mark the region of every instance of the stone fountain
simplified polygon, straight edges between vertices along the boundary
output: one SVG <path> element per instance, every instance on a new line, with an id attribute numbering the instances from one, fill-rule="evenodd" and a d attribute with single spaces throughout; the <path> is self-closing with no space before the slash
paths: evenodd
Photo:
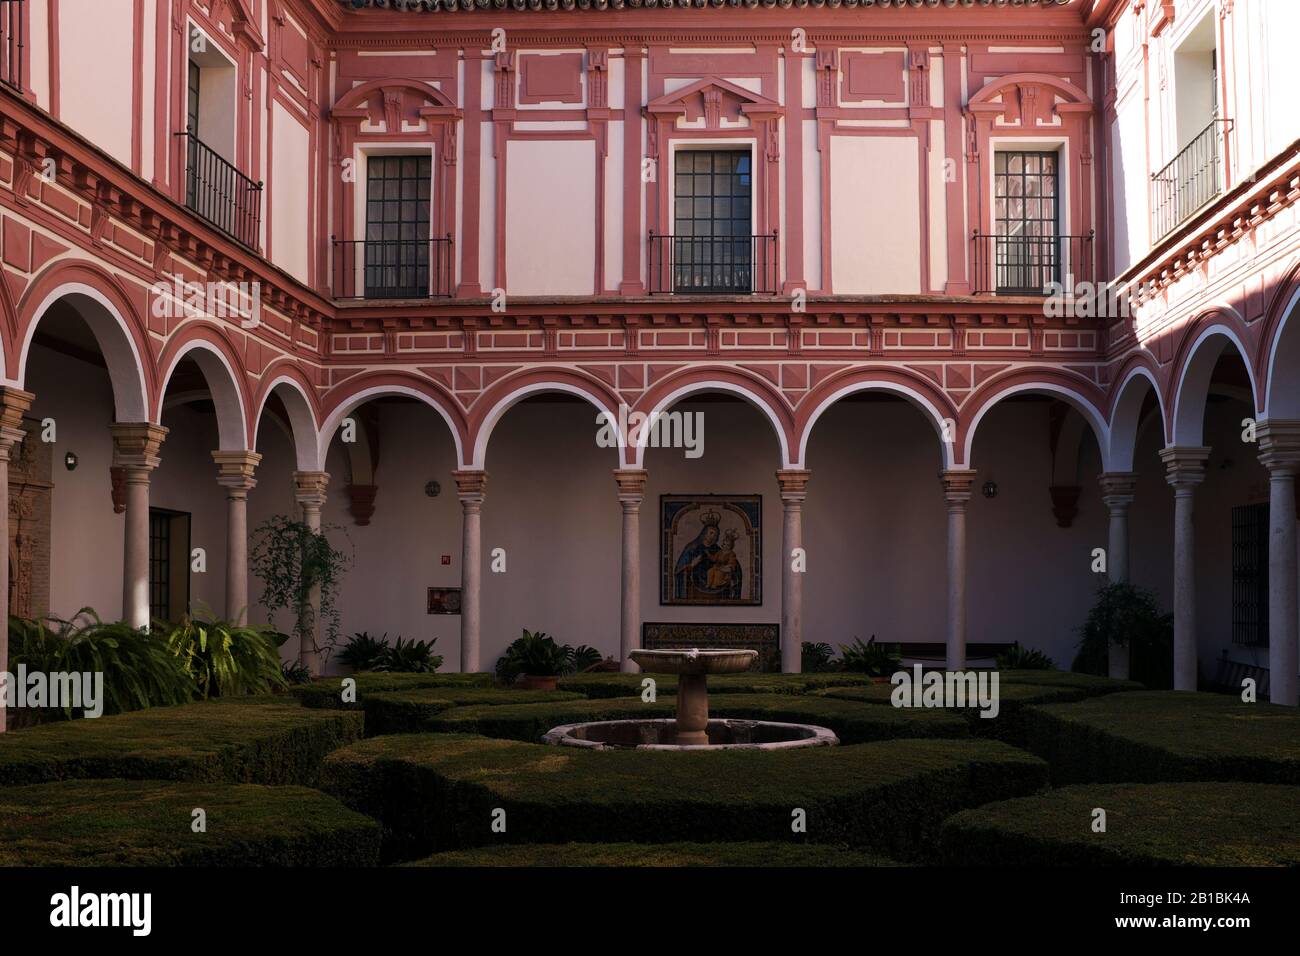
<path id="1" fill-rule="evenodd" d="M 737 719 L 709 720 L 707 675 L 748 671 L 758 657 L 755 650 L 693 649 L 667 650 L 632 650 L 630 657 L 647 673 L 674 674 L 678 676 L 676 718 L 670 719 L 618 720 L 572 724 L 555 727 L 543 737 L 543 743 L 597 749 L 782 749 L 839 744 L 838 738 L 829 729 L 812 725 Z"/>

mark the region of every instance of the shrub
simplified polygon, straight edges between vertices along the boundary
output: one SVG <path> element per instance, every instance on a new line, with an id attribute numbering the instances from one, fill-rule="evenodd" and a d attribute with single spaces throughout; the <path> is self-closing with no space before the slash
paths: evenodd
<path id="1" fill-rule="evenodd" d="M 944 824 L 940 839 L 942 861 L 948 865 L 1087 866 L 1300 866 L 1300 787 L 1238 783 L 1178 783 L 1074 786 L 958 812 Z M 1106 832 L 1095 834 L 1087 824 L 1097 806 L 1106 810 Z"/>
<path id="2" fill-rule="evenodd" d="M 586 843 L 516 845 L 445 852 L 403 865 L 413 867 L 829 867 L 856 867 L 899 866 L 896 862 L 875 854 L 826 846 L 786 842 L 738 843 L 674 843 L 650 845 L 637 843 Z"/>
<path id="3" fill-rule="evenodd" d="M 365 672 L 347 678 L 339 677 L 318 680 L 309 685 L 291 688 L 291 693 L 304 706 L 311 708 L 361 710 L 366 696 L 372 693 L 434 687 L 494 687 L 493 675 L 485 673 L 460 674 Z M 356 699 L 353 703 L 343 701 L 344 680 L 355 682 Z"/>
<path id="4" fill-rule="evenodd" d="M 1149 691 L 1108 695 L 1071 704 L 1036 705 L 1026 709 L 1026 746 L 1049 762 L 1056 783 L 1111 782 L 1228 781 L 1300 784 L 1300 710 L 1260 703 L 1248 704 L 1233 696 L 1190 692 Z"/>
<path id="5" fill-rule="evenodd" d="M 1062 686 L 1073 687 L 1086 691 L 1089 697 L 1118 692 L 1144 690 L 1143 685 L 1135 681 L 1118 679 L 1068 671 L 1056 670 L 1000 670 L 1000 679 L 1003 684 L 1027 683 L 1043 686 Z"/>
<path id="6" fill-rule="evenodd" d="M 599 652 L 585 645 L 575 648 L 569 645 L 561 645 L 544 632 L 530 632 L 524 628 L 521 637 L 512 642 L 498 661 L 495 668 L 498 679 L 507 684 L 513 683 L 521 675 L 540 677 L 560 676 L 577 672 L 600 663 L 602 659 Z"/>
<path id="7" fill-rule="evenodd" d="M 700 840 L 717 842 L 798 841 L 860 847 L 903 860 L 915 858 L 943 821 L 959 809 L 1038 791 L 1046 781 L 1046 767 L 1038 759 L 991 740 L 899 740 L 854 746 L 759 752 L 727 751 L 707 753 L 593 752 L 460 735 L 413 734 L 375 737 L 329 756 L 321 785 L 352 808 L 379 819 L 390 836 L 389 856 L 416 857 L 432 851 L 495 842 L 552 843 L 558 841 L 663 843 Z M 791 805 L 806 810 L 809 831 L 800 838 L 791 834 Z M 510 826 L 505 834 L 491 832 L 492 809 L 505 809 Z"/>
<path id="8" fill-rule="evenodd" d="M 175 625 L 156 621 L 154 628 L 193 679 L 199 696 L 205 699 L 210 697 L 266 694 L 286 687 L 287 683 L 281 669 L 278 651 L 269 630 L 253 625 L 241 625 L 213 617 L 210 613 L 201 612 L 199 617 L 185 617 Z"/>
<path id="9" fill-rule="evenodd" d="M 286 686 L 310 684 L 313 679 L 309 668 L 299 661 L 294 661 L 282 661 L 281 670 Z"/>
<path id="10" fill-rule="evenodd" d="M 374 670 L 382 672 L 407 673 L 434 673 L 443 663 L 443 657 L 432 653 L 436 638 L 426 642 L 420 642 L 413 640 L 406 642 L 399 636 L 391 647 L 386 647 L 374 666 Z"/>
<path id="11" fill-rule="evenodd" d="M 9 622 L 11 672 L 23 663 L 29 671 L 82 673 L 96 672 L 104 674 L 104 713 L 109 714 L 188 702 L 193 698 L 196 686 L 182 664 L 158 638 L 122 623 L 104 623 L 91 608 L 83 608 L 70 620 L 52 618 L 47 621 L 33 621 L 10 617 Z M 66 717 L 74 716 L 70 704 L 61 713 Z"/>
<path id="12" fill-rule="evenodd" d="M 273 624 L 276 611 L 289 610 L 295 617 L 294 631 L 304 645 L 310 640 L 313 652 L 321 649 L 315 645 L 316 621 L 311 599 L 314 591 L 319 594 L 320 615 L 324 618 L 328 648 L 332 648 L 338 637 L 339 615 L 337 605 L 337 593 L 343 576 L 352 565 L 352 555 L 334 547 L 327 534 L 335 532 L 346 536 L 346 531 L 338 526 L 327 526 L 318 531 L 304 523 L 281 514 L 268 519 L 255 529 L 249 555 L 249 569 L 264 584 L 261 602 Z"/>
<path id="13" fill-rule="evenodd" d="M 1051 670 L 1055 668 L 1054 662 L 1042 652 L 1036 649 L 1026 649 L 1017 642 L 995 659 L 998 670 Z"/>
<path id="14" fill-rule="evenodd" d="M 581 695 L 566 692 L 469 687 L 436 687 L 393 692 L 367 694 L 362 704 L 365 715 L 365 733 L 370 736 L 391 733 L 408 733 L 428 729 L 428 720 L 438 714 L 457 707 L 474 706 L 506 706 L 519 704 L 581 700 Z"/>
<path id="15" fill-rule="evenodd" d="M 849 645 L 841 645 L 843 667 L 847 671 L 862 673 L 876 677 L 887 677 L 899 669 L 900 665 L 899 645 L 878 644 L 873 635 L 865 645 L 858 637 Z"/>
<path id="16" fill-rule="evenodd" d="M 230 698 L 141 711 L 108 718 L 57 723 L 0 736 L 0 785 L 15 785 L 81 778 L 113 778 L 280 784 L 312 784 L 325 754 L 362 737 L 362 715 L 305 709 L 283 698 Z"/>
<path id="17" fill-rule="evenodd" d="M 381 661 L 388 646 L 386 632 L 381 638 L 374 638 L 364 631 L 353 635 L 339 652 L 338 659 L 340 663 L 358 672 L 372 670 Z"/>
<path id="18" fill-rule="evenodd" d="M 0 789 L 0 866 L 368 866 L 377 864 L 381 833 L 377 824 L 318 791 L 295 786 L 278 787 L 123 780 L 69 781 Z M 208 832 L 194 835 L 189 824 L 194 808 L 205 810 Z"/>
<path id="19" fill-rule="evenodd" d="M 834 651 L 829 644 L 804 641 L 801 647 L 801 671 L 805 673 L 817 673 L 830 672 L 837 669 L 837 663 L 834 657 Z"/>
<path id="20" fill-rule="evenodd" d="M 1098 590 L 1096 600 L 1082 627 L 1078 653 L 1071 670 L 1098 675 L 1108 674 L 1109 645 L 1114 642 L 1128 646 L 1130 653 L 1130 672 L 1133 679 L 1151 688 L 1167 689 L 1173 686 L 1172 658 L 1173 632 L 1172 615 L 1160 611 L 1153 592 L 1125 583 L 1108 583 Z"/>

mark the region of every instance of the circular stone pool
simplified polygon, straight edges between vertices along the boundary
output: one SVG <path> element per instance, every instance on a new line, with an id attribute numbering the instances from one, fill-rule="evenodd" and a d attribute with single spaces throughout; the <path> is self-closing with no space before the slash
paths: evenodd
<path id="1" fill-rule="evenodd" d="M 679 743 L 677 721 L 673 719 L 646 719 L 605 721 L 569 724 L 553 728 L 543 738 L 543 743 L 603 750 L 641 749 L 652 750 L 695 750 L 746 749 L 769 750 L 838 745 L 838 737 L 827 728 L 811 725 L 737 719 L 709 719 L 706 726 L 707 742 Z"/>

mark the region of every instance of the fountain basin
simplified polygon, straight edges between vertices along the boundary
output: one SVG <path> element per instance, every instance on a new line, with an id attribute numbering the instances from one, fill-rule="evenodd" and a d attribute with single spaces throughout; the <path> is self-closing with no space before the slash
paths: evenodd
<path id="1" fill-rule="evenodd" d="M 599 750 L 709 750 L 732 749 L 772 750 L 839 745 L 838 737 L 827 728 L 812 725 L 736 719 L 709 719 L 706 727 L 707 741 L 702 741 L 696 732 L 679 732 L 678 721 L 671 719 L 647 719 L 588 722 L 564 725 L 553 728 L 543 738 L 543 743 Z"/>

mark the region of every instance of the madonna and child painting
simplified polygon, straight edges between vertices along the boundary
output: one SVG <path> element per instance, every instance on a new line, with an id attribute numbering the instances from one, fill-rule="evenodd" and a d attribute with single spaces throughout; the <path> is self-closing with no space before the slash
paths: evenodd
<path id="1" fill-rule="evenodd" d="M 661 500 L 661 604 L 704 606 L 741 605 L 761 605 L 761 495 L 662 495 Z"/>

